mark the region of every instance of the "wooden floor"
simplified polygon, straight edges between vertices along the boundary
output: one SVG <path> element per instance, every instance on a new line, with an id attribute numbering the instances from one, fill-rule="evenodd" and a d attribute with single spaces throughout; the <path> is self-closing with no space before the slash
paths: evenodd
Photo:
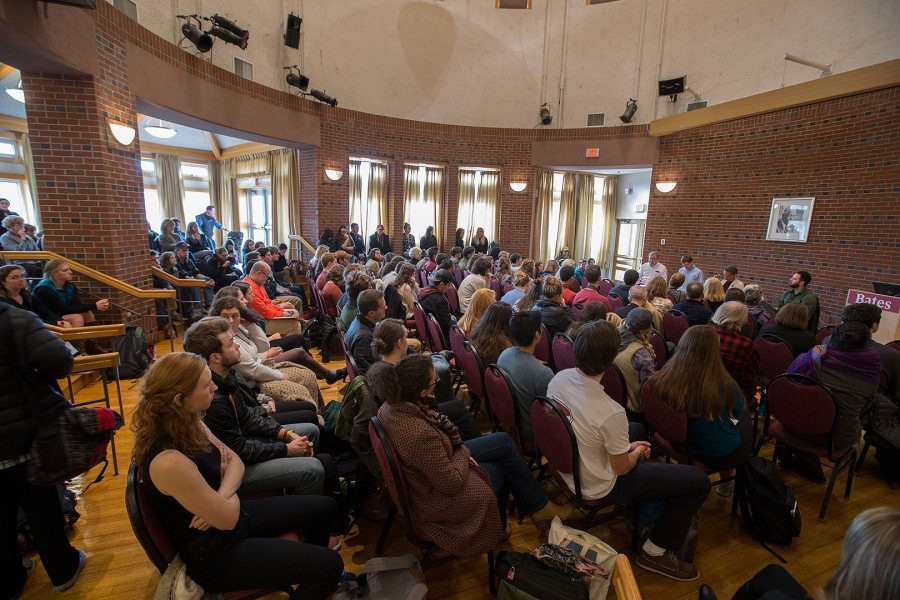
<path id="1" fill-rule="evenodd" d="M 119 476 L 110 475 L 80 496 L 77 508 L 82 515 L 71 537 L 74 545 L 85 550 L 89 558 L 81 577 L 65 597 L 73 599 L 152 598 L 159 576 L 132 534 L 124 506 L 125 479 L 133 440 L 128 418 L 138 399 L 137 386 L 126 380 L 123 384 L 126 425 L 116 437 L 119 460 Z M 810 590 L 823 585 L 838 563 L 843 535 L 853 518 L 866 508 L 884 505 L 900 506 L 900 491 L 891 490 L 879 476 L 872 455 L 855 481 L 850 501 L 843 499 L 843 475 L 833 497 L 825 523 L 816 520 L 825 485 L 814 484 L 791 472 L 783 472 L 785 480 L 799 500 L 803 517 L 802 535 L 788 548 L 776 549 L 788 560 L 787 569 Z M 730 502 L 712 492 L 702 511 L 696 564 L 702 576 L 698 582 L 680 583 L 634 568 L 644 600 L 694 600 L 699 583 L 711 584 L 721 599 L 728 599 L 740 584 L 775 559 L 743 531 L 737 519 L 730 517 Z M 489 599 L 486 558 L 482 557 L 451 559 L 425 571 L 431 599 Z M 348 571 L 357 571 L 372 555 L 381 524 L 362 521 L 360 535 L 346 541 L 341 553 Z M 521 525 L 512 522 L 512 534 L 505 548 L 527 552 L 541 544 L 534 526 L 527 522 Z M 30 575 L 22 597 L 28 599 L 56 597 L 40 564 Z M 628 533 L 623 522 L 613 521 L 590 530 L 623 552 L 628 546 Z M 402 524 L 396 521 L 384 553 L 390 556 L 416 551 L 405 539 Z M 327 401 L 339 398 L 340 383 L 322 388 Z M 97 385 L 79 392 L 79 400 L 93 398 L 102 393 Z M 167 343 L 156 346 L 159 353 L 169 351 Z M 373 517 L 386 511 L 375 506 Z M 580 528 L 578 519 L 567 523 Z M 769 446 L 763 454 L 772 454 Z"/>

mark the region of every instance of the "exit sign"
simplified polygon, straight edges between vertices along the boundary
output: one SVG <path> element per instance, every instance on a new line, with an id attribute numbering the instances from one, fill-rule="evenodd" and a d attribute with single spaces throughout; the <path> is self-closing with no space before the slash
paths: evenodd
<path id="1" fill-rule="evenodd" d="M 599 158 L 599 148 L 587 148 L 585 154 L 586 158 Z"/>

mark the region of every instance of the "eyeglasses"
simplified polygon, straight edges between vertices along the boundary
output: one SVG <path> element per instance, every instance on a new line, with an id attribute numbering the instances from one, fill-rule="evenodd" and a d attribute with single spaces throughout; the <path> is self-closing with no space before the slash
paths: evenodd
<path id="1" fill-rule="evenodd" d="M 427 388 L 424 389 L 431 389 L 435 387 L 439 382 L 440 384 L 440 378 L 435 378 Z"/>

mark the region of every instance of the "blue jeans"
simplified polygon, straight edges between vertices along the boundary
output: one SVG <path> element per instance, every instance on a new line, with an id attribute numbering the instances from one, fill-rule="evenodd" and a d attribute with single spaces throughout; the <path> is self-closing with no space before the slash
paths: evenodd
<path id="1" fill-rule="evenodd" d="M 268 460 L 250 465 L 245 465 L 245 472 L 239 493 L 243 494 L 286 489 L 291 493 L 299 495 L 322 495 L 324 488 L 324 467 L 317 457 L 282 457 Z M 318 425 L 310 423 L 297 423 L 284 426 L 298 435 L 307 436 L 314 446 L 318 444 L 319 434 Z"/>
<path id="2" fill-rule="evenodd" d="M 497 432 L 463 442 L 475 460 L 490 476 L 492 487 L 497 497 L 501 515 L 504 522 L 508 495 L 512 493 L 520 514 L 527 515 L 537 512 L 547 503 L 548 497 L 537 481 L 509 435 L 503 432 Z"/>

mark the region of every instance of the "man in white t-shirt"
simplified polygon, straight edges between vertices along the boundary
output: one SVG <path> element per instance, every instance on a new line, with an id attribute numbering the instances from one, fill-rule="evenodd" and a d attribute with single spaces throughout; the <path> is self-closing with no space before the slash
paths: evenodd
<path id="1" fill-rule="evenodd" d="M 649 253 L 647 262 L 641 265 L 639 272 L 640 277 L 637 285 L 646 286 L 653 278 L 659 276 L 668 282 L 668 274 L 666 266 L 658 261 L 658 253 L 655 251 Z"/>
<path id="2" fill-rule="evenodd" d="M 680 560 L 678 554 L 693 518 L 709 494 L 710 484 L 707 475 L 698 467 L 641 461 L 650 456 L 650 443 L 636 439 L 643 436 L 643 427 L 634 423 L 629 425 L 624 408 L 607 395 L 601 382 L 603 375 L 615 358 L 620 341 L 620 334 L 610 322 L 597 320 L 578 329 L 573 342 L 577 368 L 563 370 L 556 374 L 548 386 L 547 394 L 567 407 L 579 449 L 581 489 L 585 499 L 605 498 L 617 504 L 624 504 L 646 500 L 665 500 L 665 508 L 636 556 L 636 564 L 642 568 L 681 581 L 693 581 L 700 575 L 694 565 Z M 574 491 L 573 476 L 562 474 L 565 483 Z"/>

